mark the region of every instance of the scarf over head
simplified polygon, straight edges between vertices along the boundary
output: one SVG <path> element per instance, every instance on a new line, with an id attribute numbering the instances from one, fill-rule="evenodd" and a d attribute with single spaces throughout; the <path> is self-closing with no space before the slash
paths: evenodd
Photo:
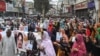
<path id="1" fill-rule="evenodd" d="M 77 34 L 76 37 L 77 41 L 73 44 L 72 49 L 72 50 L 77 49 L 79 50 L 77 51 L 72 51 L 70 55 L 71 56 L 85 56 L 86 54 L 86 48 L 83 40 L 83 36 L 81 34 Z"/>
<path id="2" fill-rule="evenodd" d="M 40 56 L 46 56 L 44 55 L 49 56 L 56 56 L 53 46 L 52 42 L 49 36 L 48 32 L 44 31 L 43 32 L 43 33 L 41 45 L 43 47 L 46 54 L 45 54 L 42 52 L 41 51 Z"/>

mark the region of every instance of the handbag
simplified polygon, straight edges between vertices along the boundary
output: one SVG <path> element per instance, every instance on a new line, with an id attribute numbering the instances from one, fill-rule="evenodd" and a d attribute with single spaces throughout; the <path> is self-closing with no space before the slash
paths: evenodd
<path id="1" fill-rule="evenodd" d="M 65 56 L 65 52 L 63 51 L 59 48 L 58 51 L 57 56 Z"/>

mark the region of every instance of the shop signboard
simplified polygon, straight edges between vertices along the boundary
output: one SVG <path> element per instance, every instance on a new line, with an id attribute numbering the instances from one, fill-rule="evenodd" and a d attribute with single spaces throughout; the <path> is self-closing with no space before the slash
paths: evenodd
<path id="1" fill-rule="evenodd" d="M 100 10 L 99 9 L 99 0 L 94 0 L 95 4 L 96 11 Z"/>
<path id="2" fill-rule="evenodd" d="M 9 12 L 13 12 L 14 9 L 13 4 L 7 3 L 6 4 L 6 11 Z"/>
<path id="3" fill-rule="evenodd" d="M 87 2 L 85 1 L 86 2 L 82 2 L 75 5 L 74 9 L 77 10 L 81 9 L 85 9 L 89 6 L 87 6 Z"/>
<path id="4" fill-rule="evenodd" d="M 22 7 L 22 2 L 21 1 L 23 0 L 13 0 L 13 3 L 14 7 Z"/>
<path id="5" fill-rule="evenodd" d="M 88 8 L 95 8 L 95 4 L 94 1 L 92 1 L 88 3 Z"/>
<path id="6" fill-rule="evenodd" d="M 0 1 L 0 12 L 2 12 L 6 10 L 6 5 L 4 1 Z"/>
<path id="7" fill-rule="evenodd" d="M 15 12 L 19 12 L 18 8 L 15 8 L 14 6 L 13 11 Z"/>

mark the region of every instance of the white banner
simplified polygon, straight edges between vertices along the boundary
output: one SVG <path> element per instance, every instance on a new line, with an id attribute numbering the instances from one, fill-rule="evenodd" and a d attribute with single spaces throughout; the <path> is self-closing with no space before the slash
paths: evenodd
<path id="1" fill-rule="evenodd" d="M 14 4 L 14 7 L 22 7 L 22 6 L 21 3 L 22 5 L 22 0 L 13 0 Z"/>
<path id="2" fill-rule="evenodd" d="M 33 13 L 32 9 L 29 9 L 29 14 L 33 14 Z"/>
<path id="3" fill-rule="evenodd" d="M 99 9 L 99 1 L 98 0 L 94 0 L 95 2 L 96 11 L 100 10 Z"/>
<path id="4" fill-rule="evenodd" d="M 9 12 L 13 12 L 14 9 L 13 4 L 7 3 L 6 4 L 6 11 Z"/>

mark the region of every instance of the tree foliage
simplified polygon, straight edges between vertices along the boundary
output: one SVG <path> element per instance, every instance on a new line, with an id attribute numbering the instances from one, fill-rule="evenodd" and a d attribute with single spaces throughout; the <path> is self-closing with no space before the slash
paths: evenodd
<path id="1" fill-rule="evenodd" d="M 43 9 L 45 14 L 46 13 L 47 13 L 50 7 L 49 0 L 34 0 L 34 6 L 36 10 L 37 11 L 41 13 L 42 13 Z"/>

